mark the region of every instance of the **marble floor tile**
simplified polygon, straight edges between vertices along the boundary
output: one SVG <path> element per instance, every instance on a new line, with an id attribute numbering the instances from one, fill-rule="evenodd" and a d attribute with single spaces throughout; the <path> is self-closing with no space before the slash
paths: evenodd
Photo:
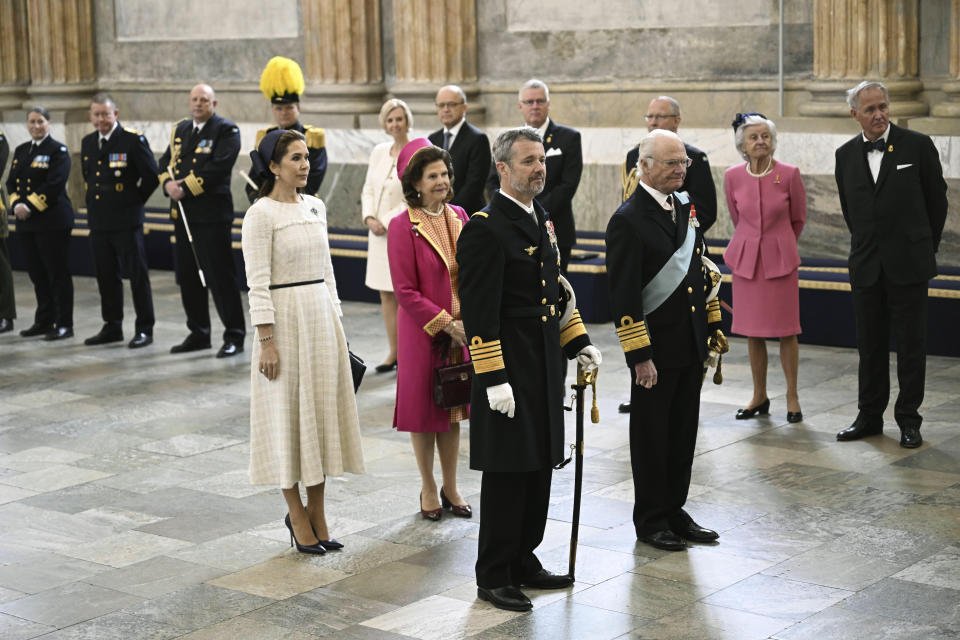
<path id="1" fill-rule="evenodd" d="M 155 598 L 181 589 L 199 584 L 225 574 L 223 570 L 187 562 L 164 556 L 159 556 L 117 569 L 106 570 L 89 577 L 85 581 L 92 584 L 146 598 Z"/>
<path id="2" fill-rule="evenodd" d="M 182 548 L 190 546 L 189 542 L 181 540 L 154 535 L 140 531 L 130 531 L 103 538 L 99 540 L 78 545 L 64 552 L 66 555 L 110 566 L 116 568 L 127 566 L 156 556 L 166 554 Z"/>
<path id="3" fill-rule="evenodd" d="M 705 640 L 759 640 L 768 638 L 776 632 L 790 625 L 790 621 L 750 613 L 743 611 L 695 602 L 657 620 L 645 622 L 624 638 L 701 638 Z"/>
<path id="4" fill-rule="evenodd" d="M 29 594 L 22 592 L 7 588 L 3 587 L 0 587 L 0 603 L 13 601 Z"/>
<path id="5" fill-rule="evenodd" d="M 125 612 L 150 621 L 176 628 L 183 634 L 206 628 L 265 606 L 274 601 L 269 599 L 233 590 L 221 588 L 206 584 L 192 586 L 145 602 L 137 606 L 127 608 Z"/>
<path id="6" fill-rule="evenodd" d="M 866 614 L 883 616 L 922 625 L 931 625 L 954 634 L 960 634 L 960 591 L 943 587 L 924 584 L 889 577 L 846 599 L 842 604 L 842 608 Z"/>
<path id="7" fill-rule="evenodd" d="M 130 496 L 130 492 L 124 491 L 95 482 L 84 483 L 53 491 L 47 492 L 19 501 L 23 504 L 45 509 L 72 514 L 118 502 Z"/>
<path id="8" fill-rule="evenodd" d="M 689 547 L 685 552 L 669 554 L 633 569 L 633 572 L 658 578 L 697 585 L 707 592 L 723 589 L 771 566 L 771 561 L 743 557 L 724 553 L 721 548 L 696 545 Z"/>
<path id="9" fill-rule="evenodd" d="M 822 546 L 798 555 L 763 571 L 764 575 L 786 578 L 792 580 L 852 591 L 858 591 L 895 573 L 904 566 L 904 562 L 895 563 L 874 557 L 867 557 L 851 552 L 834 551 Z"/>
<path id="10" fill-rule="evenodd" d="M 105 506 L 85 510 L 75 514 L 72 520 L 76 522 L 85 523 L 108 529 L 114 533 L 119 533 L 157 522 L 165 518 L 144 513 Z"/>
<path id="11" fill-rule="evenodd" d="M 27 640 L 41 636 L 55 630 L 53 626 L 40 624 L 10 615 L 0 613 L 0 636 L 6 640 Z"/>
<path id="12" fill-rule="evenodd" d="M 362 626 L 398 633 L 422 640 L 457 640 L 475 635 L 479 632 L 502 623 L 521 614 L 500 610 L 481 603 L 468 604 L 462 601 L 441 596 L 432 596 L 388 613 L 363 621 Z"/>
<path id="13" fill-rule="evenodd" d="M 237 617 L 185 635 L 179 636 L 180 640 L 236 640 L 240 638 L 255 638 L 259 640 L 316 640 L 317 636 L 312 635 L 296 630 L 244 617 Z"/>
<path id="14" fill-rule="evenodd" d="M 545 606 L 534 609 L 531 613 L 515 617 L 476 636 L 477 640 L 505 640 L 512 639 L 535 640 L 555 640 L 559 638 L 588 638 L 592 640 L 605 640 L 620 637 L 642 623 L 642 619 L 626 614 L 583 604 L 565 598 Z"/>
<path id="15" fill-rule="evenodd" d="M 88 397 L 84 395 L 55 389 L 45 389 L 28 393 L 16 395 L 9 398 L 10 403 L 27 408 L 39 406 L 46 406 L 86 399 Z"/>
<path id="16" fill-rule="evenodd" d="M 0 612 L 44 625 L 60 628 L 95 618 L 116 611 L 125 607 L 135 606 L 141 602 L 141 598 L 109 589 L 79 582 L 75 582 L 0 605 Z"/>
<path id="17" fill-rule="evenodd" d="M 211 585 L 244 592 L 277 600 L 289 598 L 345 578 L 348 574 L 304 561 L 293 555 L 288 555 L 271 559 L 248 568 L 207 581 Z"/>
<path id="18" fill-rule="evenodd" d="M 846 640 L 902 640 L 923 638 L 925 640 L 945 640 L 956 637 L 948 632 L 931 625 L 914 623 L 878 615 L 869 615 L 835 606 L 822 611 L 771 636 L 777 640 L 825 640 L 839 638 Z"/>
<path id="19" fill-rule="evenodd" d="M 0 505 L 18 501 L 38 494 L 38 492 L 13 486 L 4 485 L 0 484 Z"/>
<path id="20" fill-rule="evenodd" d="M 174 627 L 142 619 L 134 615 L 123 612 L 114 612 L 58 630 L 43 637 L 47 640 L 130 640 L 134 638 L 138 640 L 166 640 L 179 637 L 181 632 Z"/>
<path id="21" fill-rule="evenodd" d="M 139 446 L 140 450 L 181 457 L 188 457 L 206 452 L 231 446 L 242 442 L 241 440 L 229 439 L 193 433 L 180 435 L 164 440 L 147 443 Z"/>
<path id="22" fill-rule="evenodd" d="M 28 594 L 35 594 L 80 580 L 89 581 L 91 577 L 98 573 L 109 570 L 108 566 L 89 562 L 57 554 L 47 554 L 31 561 L 0 566 L 0 586 Z"/>
<path id="23" fill-rule="evenodd" d="M 370 537 L 405 545 L 421 547 L 430 547 L 459 539 L 478 532 L 479 528 L 479 518 L 462 518 L 454 517 L 445 512 L 445 516 L 439 521 L 432 521 L 422 518 L 419 512 L 390 522 L 380 523 L 364 531 L 363 535 Z"/>
<path id="24" fill-rule="evenodd" d="M 897 579 L 953 589 L 960 592 L 960 573 L 957 569 L 960 565 L 960 547 L 950 546 L 937 553 L 917 562 L 892 576 Z"/>
<path id="25" fill-rule="evenodd" d="M 468 538 L 453 541 L 432 547 L 403 558 L 403 563 L 429 567 L 469 577 L 474 577 L 478 549 L 476 539 Z"/>
<path id="26" fill-rule="evenodd" d="M 570 599 L 575 602 L 598 608 L 627 614 L 641 618 L 658 618 L 700 599 L 712 590 L 706 587 L 634 573 L 626 573 L 574 594 Z"/>
<path id="27" fill-rule="evenodd" d="M 57 464 L 36 471 L 0 478 L 0 483 L 12 486 L 39 492 L 52 491 L 97 480 L 108 477 L 113 474 L 73 466 Z"/>
<path id="28" fill-rule="evenodd" d="M 854 553 L 869 558 L 878 558 L 889 562 L 904 565 L 916 562 L 941 550 L 945 545 L 944 540 L 928 534 L 913 532 L 891 527 L 878 527 L 871 524 L 859 528 L 835 539 L 824 546 L 826 550 L 844 553 Z"/>
<path id="29" fill-rule="evenodd" d="M 760 615 L 797 621 L 801 620 L 836 603 L 854 594 L 850 591 L 757 574 L 703 599 L 703 603 L 747 611 Z"/>
<path id="30" fill-rule="evenodd" d="M 167 553 L 171 557 L 184 561 L 216 568 L 230 573 L 242 570 L 270 559 L 286 555 L 290 549 L 287 535 L 282 542 L 253 535 L 249 532 L 228 535 Z"/>
<path id="31" fill-rule="evenodd" d="M 374 573 L 363 573 L 345 578 L 327 587 L 327 591 L 362 596 L 381 602 L 404 606 L 462 584 L 475 584 L 473 576 L 466 576 L 461 574 L 448 572 L 442 568 L 425 566 L 399 561 L 383 564 Z"/>
<path id="32" fill-rule="evenodd" d="M 318 588 L 256 610 L 237 619 L 262 622 L 326 638 L 334 634 L 391 611 L 398 609 L 398 605 L 386 603 L 349 593 L 341 593 L 325 588 Z"/>
<path id="33" fill-rule="evenodd" d="M 315 561 L 323 566 L 352 574 L 362 573 L 388 563 L 401 560 L 406 557 L 422 551 L 422 547 L 418 547 L 388 542 L 357 534 L 338 538 L 345 546 L 344 553 L 328 553 L 316 558 Z"/>
<path id="34" fill-rule="evenodd" d="M 644 557 L 628 552 L 623 552 L 597 548 L 591 546 L 578 544 L 576 555 L 575 576 L 577 581 L 588 584 L 599 584 L 618 575 L 633 570 L 648 560 Z M 543 565 L 556 573 L 567 574 L 569 565 L 569 545 L 562 545 L 544 552 L 538 552 L 538 556 Z"/>
<path id="35" fill-rule="evenodd" d="M 89 454 L 53 447 L 42 446 L 20 451 L 16 453 L 0 457 L 0 466 L 17 471 L 31 471 L 55 465 L 67 465 L 90 456 Z"/>
<path id="36" fill-rule="evenodd" d="M 940 505 L 916 504 L 908 504 L 894 510 L 887 515 L 872 522 L 879 526 L 903 529 L 939 537 L 945 541 L 955 541 L 960 540 L 960 507 Z"/>
<path id="37" fill-rule="evenodd" d="M 198 479 L 184 483 L 180 486 L 198 491 L 236 498 L 242 498 L 261 493 L 276 491 L 275 487 L 258 486 L 249 484 L 249 473 L 245 470 L 235 470 Z"/>

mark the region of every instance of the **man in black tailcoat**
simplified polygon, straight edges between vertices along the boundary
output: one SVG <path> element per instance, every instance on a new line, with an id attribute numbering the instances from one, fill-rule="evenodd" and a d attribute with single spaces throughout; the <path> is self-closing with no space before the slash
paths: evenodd
<path id="1" fill-rule="evenodd" d="M 884 412 L 889 400 L 889 340 L 891 327 L 896 340 L 899 393 L 893 413 L 901 431 L 900 445 L 909 449 L 921 446 L 919 407 L 923 401 L 925 381 L 928 280 L 936 276 L 936 256 L 947 213 L 946 185 L 938 152 L 928 136 L 889 123 L 889 94 L 882 83 L 864 81 L 846 94 L 852 117 L 862 126 L 862 132 L 836 150 L 835 175 L 844 219 L 851 233 L 851 247 L 848 264 L 856 322 L 859 357 L 858 415 L 853 424 L 836 435 L 842 442 L 882 433 Z"/>
<path id="2" fill-rule="evenodd" d="M 657 548 L 678 551 L 686 548 L 686 540 L 711 543 L 719 534 L 698 525 L 683 508 L 687 499 L 698 426 L 700 394 L 709 338 L 715 343 L 722 338 L 718 297 L 707 303 L 707 292 L 713 283 L 701 260 L 706 247 L 696 218 L 690 215 L 690 200 L 679 192 L 689 160 L 681 139 L 672 131 L 656 130 L 646 135 L 639 145 L 640 185 L 612 217 L 606 231 L 607 263 L 612 314 L 631 377 L 630 446 L 635 498 L 633 519 L 638 539 Z"/>
<path id="3" fill-rule="evenodd" d="M 462 207 L 471 215 L 485 206 L 484 185 L 491 159 L 490 144 L 486 134 L 465 120 L 468 107 L 465 91 L 455 85 L 448 85 L 439 90 L 436 97 L 436 105 L 442 128 L 430 134 L 428 138 L 432 144 L 448 151 L 452 158 L 454 173 L 454 195 L 450 203 Z"/>
<path id="4" fill-rule="evenodd" d="M 138 131 L 123 128 L 118 121 L 118 109 L 112 98 L 106 93 L 98 93 L 91 99 L 90 118 L 96 130 L 83 138 L 81 149 L 81 167 L 84 180 L 89 230 L 104 324 L 97 334 L 85 340 L 85 345 L 99 345 L 123 340 L 123 274 L 129 278 L 136 318 L 134 335 L 128 346 L 136 349 L 151 344 L 155 319 L 143 233 L 144 204 L 158 185 L 159 169 L 146 138 Z"/>
<path id="5" fill-rule="evenodd" d="M 564 458 L 564 439 L 562 357 L 575 358 L 588 370 L 600 365 L 600 352 L 592 345 L 577 311 L 564 309 L 560 279 L 558 246 L 551 222 L 535 199 L 545 183 L 545 154 L 539 133 L 529 127 L 506 130 L 496 139 L 494 154 L 502 181 L 490 204 L 466 223 L 458 240 L 459 292 L 463 321 L 475 372 L 471 395 L 471 468 L 482 470 L 481 517 L 476 571 L 479 597 L 499 608 L 523 611 L 533 606 L 518 587 L 563 588 L 572 585 L 572 577 L 553 574 L 543 568 L 534 551 L 542 540 L 548 512 L 552 468 Z M 565 310 L 569 318 L 561 327 L 560 318 Z"/>
<path id="6" fill-rule="evenodd" d="M 214 91 L 209 85 L 194 86 L 190 94 L 191 118 L 180 120 L 172 131 L 170 144 L 160 160 L 160 183 L 171 200 L 171 215 L 174 219 L 176 246 L 175 260 L 177 278 L 190 332 L 185 340 L 171 349 L 172 354 L 210 348 L 211 328 L 207 288 L 211 293 L 219 316 L 224 326 L 223 344 L 217 354 L 218 358 L 232 356 L 244 351 L 245 321 L 232 249 L 232 228 L 234 213 L 230 184 L 231 173 L 240 149 L 240 135 L 236 124 L 215 114 L 217 102 Z M 206 280 L 206 288 L 202 285 L 178 204 L 182 204 L 187 216 L 196 256 Z M 173 176 L 167 169 L 172 162 Z"/>

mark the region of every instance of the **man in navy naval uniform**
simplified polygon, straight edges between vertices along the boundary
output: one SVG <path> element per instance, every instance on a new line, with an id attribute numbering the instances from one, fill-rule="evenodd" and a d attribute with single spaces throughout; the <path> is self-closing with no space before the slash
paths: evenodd
<path id="1" fill-rule="evenodd" d="M 611 308 L 617 333 L 631 375 L 630 446 L 635 498 L 633 520 L 638 539 L 659 549 L 680 551 L 686 549 L 686 541 L 709 542 L 718 539 L 718 534 L 697 524 L 683 508 L 688 494 L 698 426 L 700 394 L 710 338 L 712 350 L 722 338 L 718 297 L 707 303 L 707 291 L 714 283 L 701 262 L 705 246 L 697 218 L 691 217 L 689 199 L 678 193 L 690 161 L 682 141 L 673 131 L 655 130 L 647 134 L 639 145 L 641 179 L 635 191 L 611 218 L 605 233 Z"/>
<path id="2" fill-rule="evenodd" d="M 151 344 L 155 318 L 143 234 L 144 204 L 158 185 L 158 166 L 146 138 L 140 132 L 122 127 L 118 121 L 118 107 L 107 93 L 100 92 L 93 96 L 89 112 L 91 121 L 96 130 L 83 138 L 81 149 L 81 168 L 84 181 L 89 229 L 104 324 L 99 333 L 85 340 L 85 345 L 99 345 L 123 340 L 123 291 L 122 274 L 129 278 L 136 318 L 134 335 L 128 346 L 136 349 Z"/>
<path id="3" fill-rule="evenodd" d="M 300 119 L 300 99 L 305 89 L 305 83 L 300 66 L 293 59 L 277 56 L 270 60 L 261 75 L 260 87 L 263 94 L 271 102 L 271 109 L 276 125 L 258 130 L 253 149 L 257 148 L 268 132 L 278 129 L 294 130 L 304 134 L 307 143 L 310 168 L 305 191 L 312 196 L 318 193 L 327 169 L 327 153 L 325 147 L 325 132 L 323 128 L 301 124 Z M 258 190 L 248 183 L 244 189 L 251 204 L 256 200 Z"/>
<path id="4" fill-rule="evenodd" d="M 170 353 L 183 353 L 211 347 L 210 335 L 211 329 L 207 287 L 212 295 L 219 316 L 224 326 L 223 343 L 217 354 L 218 358 L 236 355 L 244 349 L 245 322 L 232 250 L 232 227 L 234 212 L 230 186 L 231 173 L 240 149 L 240 135 L 236 124 L 215 114 L 217 102 L 213 88 L 201 83 L 192 89 L 190 95 L 191 117 L 178 122 L 171 134 L 171 142 L 160 160 L 160 183 L 171 200 L 171 215 L 174 219 L 176 244 L 175 260 L 177 277 L 190 333 L 182 343 L 173 347 Z M 196 259 L 205 274 L 207 289 L 203 287 L 177 203 L 182 204 L 188 218 Z"/>
<path id="5" fill-rule="evenodd" d="M 883 433 L 883 415 L 889 400 L 889 340 L 891 328 L 896 341 L 899 390 L 893 413 L 901 432 L 900 446 L 913 449 L 922 445 L 920 406 L 924 397 L 927 329 L 928 280 L 936 276 L 936 256 L 947 214 L 947 189 L 938 152 L 930 137 L 889 123 L 889 93 L 882 83 L 864 81 L 847 93 L 851 116 L 862 126 L 862 132 L 837 149 L 835 174 L 843 216 L 852 236 L 848 265 L 854 307 L 859 358 L 858 415 L 851 426 L 837 433 L 837 440 L 848 441 Z"/>
<path id="6" fill-rule="evenodd" d="M 488 206 L 471 217 L 458 239 L 459 293 L 464 327 L 475 372 L 471 395 L 470 466 L 481 471 L 481 511 L 476 576 L 479 597 L 502 609 L 524 611 L 533 606 L 519 586 L 554 590 L 571 586 L 574 578 L 545 570 L 534 552 L 543 539 L 549 503 L 552 468 L 564 459 L 563 358 L 575 358 L 589 371 L 601 364 L 601 354 L 592 344 L 576 309 L 566 310 L 560 282 L 558 241 L 548 215 L 534 198 L 545 186 L 546 159 L 541 137 L 533 127 L 519 127 L 499 134 L 493 150 L 501 185 Z"/>
<path id="7" fill-rule="evenodd" d="M 550 103 L 549 90 L 546 84 L 536 79 L 530 79 L 520 88 L 518 96 L 518 107 L 526 125 L 536 129 L 544 141 L 546 164 L 546 182 L 543 190 L 535 199 L 545 209 L 554 225 L 560 251 L 561 273 L 566 276 L 571 251 L 576 241 L 576 230 L 572 202 L 581 178 L 583 166 L 581 139 L 580 133 L 574 129 L 557 124 L 549 116 Z M 487 189 L 490 199 L 500 186 L 499 175 L 493 163 L 487 181 Z"/>

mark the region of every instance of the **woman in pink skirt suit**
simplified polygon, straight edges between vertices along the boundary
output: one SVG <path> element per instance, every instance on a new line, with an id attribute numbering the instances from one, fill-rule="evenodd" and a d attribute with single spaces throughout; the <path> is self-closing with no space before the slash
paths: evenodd
<path id="1" fill-rule="evenodd" d="M 460 421 L 469 418 L 467 405 L 446 409 L 437 408 L 433 399 L 434 370 L 438 367 L 469 360 L 457 293 L 458 267 L 455 259 L 457 238 L 468 217 L 462 208 L 448 204 L 452 194 L 453 169 L 450 155 L 423 137 L 409 142 L 398 154 L 397 169 L 408 207 L 389 222 L 387 248 L 393 287 L 398 303 L 398 370 L 394 425 L 398 431 L 409 432 L 421 477 L 420 512 L 424 519 L 439 520 L 445 507 L 457 516 L 470 517 L 472 510 L 459 493 L 456 474 L 460 436 Z M 443 483 L 438 491 L 433 472 L 434 450 L 439 454 Z"/>
<path id="2" fill-rule="evenodd" d="M 780 338 L 780 361 L 786 378 L 787 420 L 792 423 L 802 420 L 797 388 L 798 372 L 799 297 L 798 270 L 800 263 L 798 240 L 806 218 L 806 195 L 798 168 L 775 160 L 776 132 L 774 123 L 760 114 L 738 114 L 733 124 L 737 149 L 747 162 L 730 168 L 725 173 L 726 199 L 735 230 L 723 258 L 733 274 L 733 333 L 747 336 L 753 384 L 753 397 L 749 405 L 737 411 L 737 420 L 769 413 L 770 404 L 766 388 L 768 359 L 765 338 Z"/>

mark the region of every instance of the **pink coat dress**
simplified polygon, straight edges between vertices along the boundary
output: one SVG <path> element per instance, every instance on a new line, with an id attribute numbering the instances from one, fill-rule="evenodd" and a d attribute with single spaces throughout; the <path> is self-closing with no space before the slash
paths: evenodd
<path id="1" fill-rule="evenodd" d="M 433 369 L 450 363 L 446 352 L 435 347 L 436 340 L 447 336 L 443 329 L 450 322 L 453 299 L 448 261 L 455 258 L 444 253 L 439 239 L 431 237 L 418 217 L 420 211 L 410 208 L 393 218 L 388 227 L 388 255 L 394 290 L 398 303 L 398 372 L 394 425 L 399 431 L 420 432 L 445 432 L 449 430 L 450 410 L 437 408 L 433 400 Z M 469 217 L 459 206 L 447 205 L 447 215 L 455 215 L 458 233 Z M 461 362 L 469 361 L 468 350 L 463 347 Z"/>
<path id="2" fill-rule="evenodd" d="M 749 175 L 746 164 L 732 167 L 726 171 L 724 180 L 728 207 L 735 229 L 724 255 L 724 260 L 733 274 L 733 333 L 753 337 L 782 337 L 800 334 L 798 268 L 800 264 L 798 239 L 805 223 L 806 211 L 805 189 L 798 168 L 777 160 L 771 173 L 761 178 Z"/>

